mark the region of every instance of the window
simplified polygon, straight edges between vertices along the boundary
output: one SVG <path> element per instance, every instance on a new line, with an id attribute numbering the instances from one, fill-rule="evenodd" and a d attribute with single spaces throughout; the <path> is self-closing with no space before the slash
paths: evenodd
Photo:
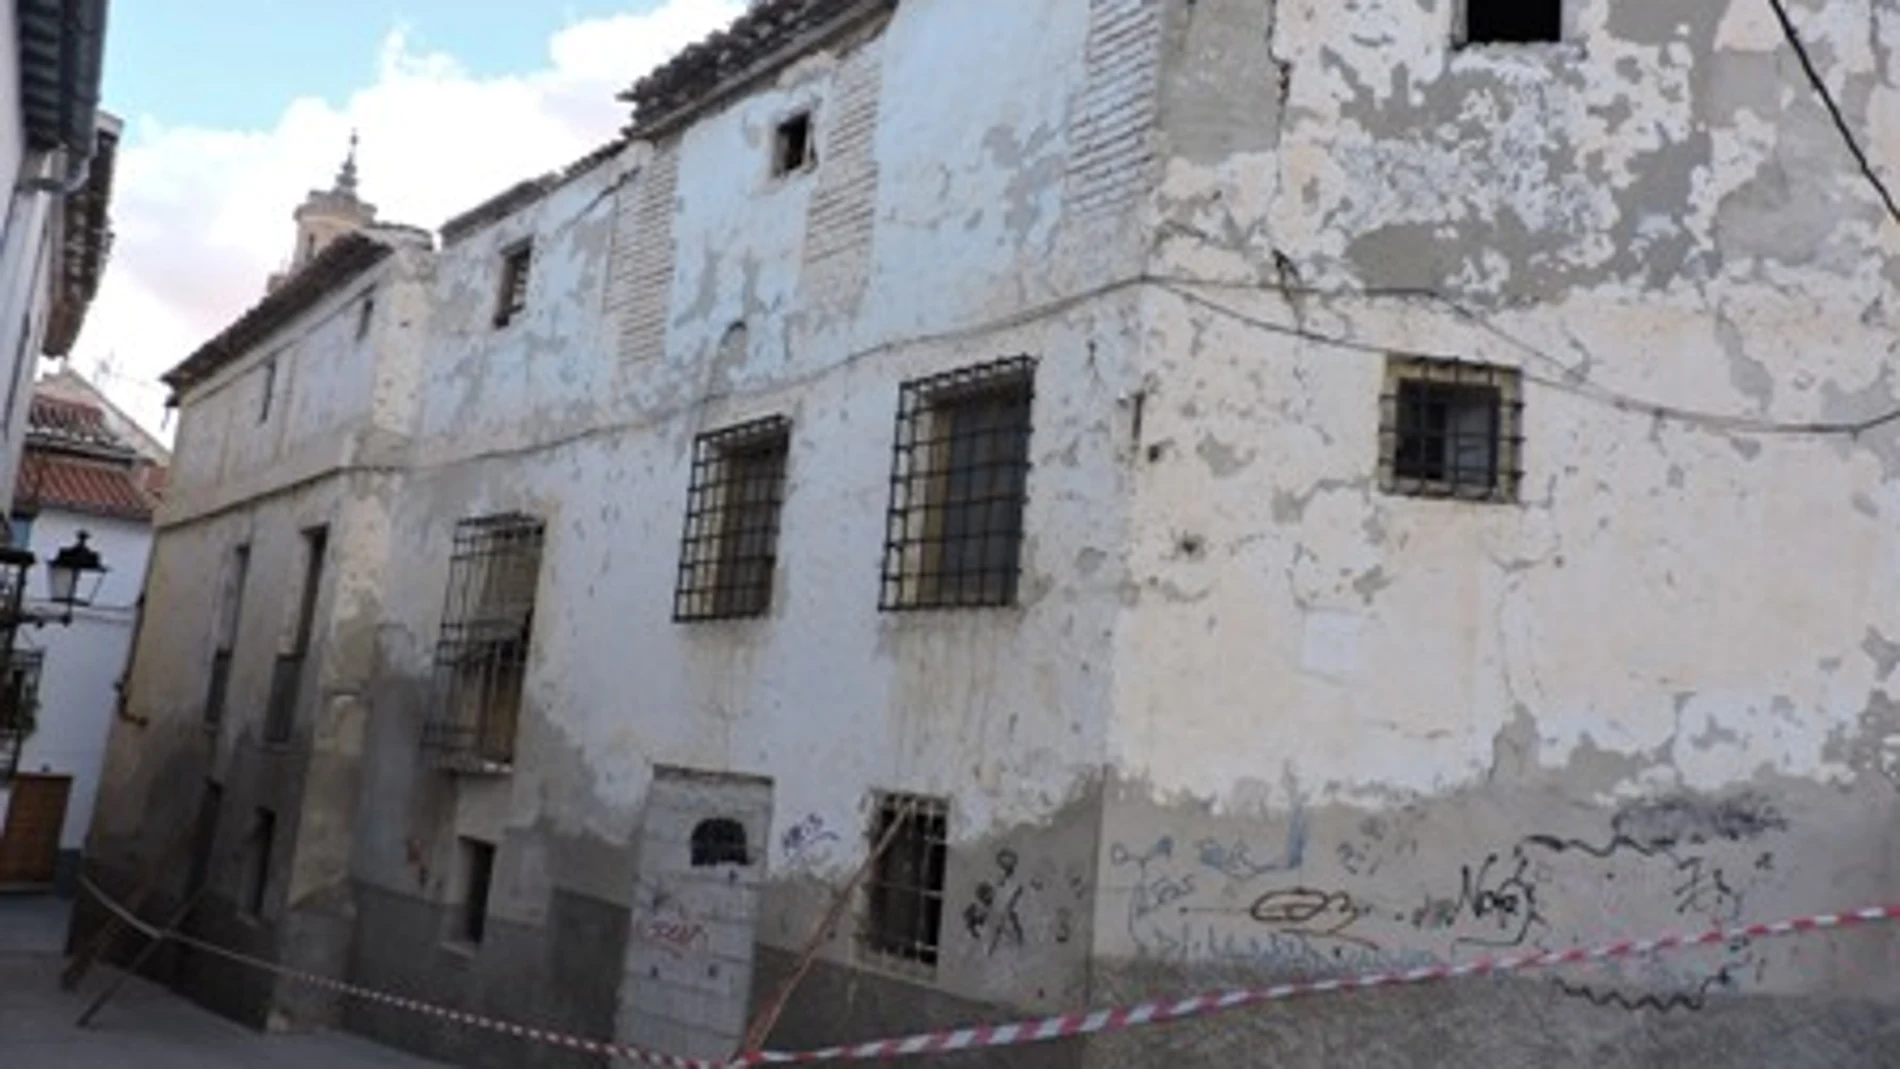
<path id="1" fill-rule="evenodd" d="M 470 945 L 479 945 L 484 939 L 494 870 L 495 848 L 492 844 L 474 839 L 464 838 L 459 840 L 460 867 L 459 878 L 461 883 L 454 936 L 456 941 Z"/>
<path id="2" fill-rule="evenodd" d="M 272 686 L 265 727 L 265 741 L 269 743 L 288 742 L 293 731 L 305 664 L 314 628 L 318 599 L 321 593 L 324 562 L 327 550 L 327 527 L 320 526 L 304 531 L 304 558 L 300 593 L 288 648 L 279 653 L 274 666 Z"/>
<path id="3" fill-rule="evenodd" d="M 526 308 L 532 261 L 532 245 L 525 241 L 504 249 L 500 287 L 494 321 L 496 328 L 505 327 Z"/>
<path id="4" fill-rule="evenodd" d="M 223 786 L 215 780 L 206 780 L 196 818 L 187 884 L 187 899 L 193 896 L 206 887 L 210 876 L 217 829 L 220 817 L 223 798 Z"/>
<path id="5" fill-rule="evenodd" d="M 1558 42 L 1562 40 L 1563 18 L 1563 0 L 1465 0 L 1464 41 L 1470 44 Z"/>
<path id="6" fill-rule="evenodd" d="M 523 693 L 545 526 L 539 519 L 515 513 L 463 520 L 457 527 L 443 618 L 435 659 L 436 681 L 435 706 L 425 727 L 424 742 L 447 767 L 468 771 L 505 771 L 511 766 Z"/>
<path id="7" fill-rule="evenodd" d="M 44 655 L 44 650 L 16 648 L 4 654 L 4 672 L 0 674 L 0 784 L 11 782 L 17 772 L 18 763 L 26 740 L 35 732 L 38 723 L 39 685 Z"/>
<path id="8" fill-rule="evenodd" d="M 260 425 L 269 419 L 273 402 L 277 375 L 277 362 L 274 358 L 265 362 L 261 369 L 261 387 L 260 402 L 257 420 Z"/>
<path id="9" fill-rule="evenodd" d="M 867 882 L 867 916 L 863 937 L 867 950 L 882 957 L 933 967 L 938 959 L 943 906 L 947 850 L 947 803 L 940 799 L 904 794 L 878 793 L 869 832 L 869 847 L 875 854 Z"/>
<path id="10" fill-rule="evenodd" d="M 1380 478 L 1383 490 L 1395 494 L 1506 502 L 1516 500 L 1519 478 L 1521 404 L 1519 372 L 1513 369 L 1443 360 L 1394 358 L 1388 362 L 1386 389 L 1382 398 Z"/>
<path id="11" fill-rule="evenodd" d="M 375 298 L 373 292 L 365 295 L 359 307 L 358 316 L 355 331 L 355 338 L 359 341 L 363 340 L 368 334 L 372 324 L 375 308 Z"/>
<path id="12" fill-rule="evenodd" d="M 204 724 L 208 731 L 216 732 L 221 723 L 225 705 L 234 646 L 238 634 L 250 559 L 250 545 L 241 543 L 233 548 L 226 568 L 215 627 L 210 679 L 204 714 Z"/>
<path id="13" fill-rule="evenodd" d="M 743 824 L 730 818 L 712 818 L 699 822 L 692 830 L 690 844 L 692 867 L 707 867 L 723 865 L 747 865 L 750 861 L 747 835 Z"/>
<path id="14" fill-rule="evenodd" d="M 32 528 L 35 516 L 31 514 L 16 513 L 12 516 L 10 533 L 11 545 L 24 548 L 30 545 Z"/>
<path id="15" fill-rule="evenodd" d="M 260 808 L 256 811 L 256 822 L 243 893 L 244 913 L 253 918 L 260 918 L 264 915 L 270 881 L 272 856 L 275 834 L 275 815 L 270 809 Z"/>
<path id="16" fill-rule="evenodd" d="M 763 615 L 770 604 L 789 446 L 790 423 L 782 417 L 773 417 L 699 436 L 695 443 L 693 471 L 684 529 L 674 615 L 677 622 Z"/>
<path id="17" fill-rule="evenodd" d="M 816 157 L 812 115 L 808 110 L 791 116 L 779 123 L 774 136 L 774 176 L 782 176 L 805 170 L 815 165 Z"/>
<path id="18" fill-rule="evenodd" d="M 880 608 L 899 609 L 1012 605 L 1017 593 L 1029 457 L 1034 361 L 1022 356 L 906 383 L 900 393 Z"/>

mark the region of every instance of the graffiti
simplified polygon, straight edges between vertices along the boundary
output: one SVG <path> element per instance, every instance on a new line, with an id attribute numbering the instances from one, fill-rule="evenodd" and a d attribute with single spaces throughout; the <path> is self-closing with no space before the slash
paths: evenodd
<path id="1" fill-rule="evenodd" d="M 1357 902 L 1347 893 L 1339 891 L 1322 891 L 1301 887 L 1266 892 L 1255 900 L 1248 912 L 1253 921 L 1292 934 L 1337 938 L 1369 948 L 1377 947 L 1373 942 L 1346 933 L 1360 918 L 1373 912 L 1371 907 Z"/>
<path id="2" fill-rule="evenodd" d="M 1351 875 L 1362 877 L 1372 877 L 1387 863 L 1417 854 L 1416 829 L 1423 820 L 1423 812 L 1413 805 L 1392 816 L 1369 816 L 1360 823 L 1358 838 L 1340 842 L 1336 848 L 1336 856 L 1341 868 Z"/>
<path id="3" fill-rule="evenodd" d="M 1242 839 L 1226 842 L 1212 838 L 1201 839 L 1197 844 L 1198 858 L 1202 866 L 1230 879 L 1245 882 L 1267 875 L 1287 872 L 1302 867 L 1307 843 L 1307 828 L 1304 808 L 1294 808 L 1286 836 L 1276 855 L 1264 861 L 1257 861 L 1253 858 L 1250 845 Z"/>
<path id="4" fill-rule="evenodd" d="M 1475 922 L 1482 929 L 1479 935 L 1457 935 L 1452 944 L 1494 948 L 1523 946 L 1533 929 L 1546 923 L 1539 909 L 1536 888 L 1529 876 L 1529 861 L 1519 849 L 1508 862 L 1496 853 L 1489 854 L 1477 868 L 1462 865 L 1458 897 L 1430 899 L 1411 915 L 1413 926 L 1425 930 L 1449 929 L 1463 921 Z"/>
<path id="5" fill-rule="evenodd" d="M 1162 863 L 1173 858 L 1173 838 L 1164 836 L 1138 854 L 1121 844 L 1112 845 L 1110 852 L 1110 865 L 1115 868 L 1136 867 L 1137 874 L 1130 901 L 1129 920 L 1131 935 L 1136 923 L 1194 895 L 1196 891 L 1194 875 L 1190 873 L 1178 876 L 1163 870 Z"/>
<path id="6" fill-rule="evenodd" d="M 1061 946 L 1074 938 L 1074 909 L 1072 904 L 1051 904 L 1051 895 L 1066 894 L 1058 903 L 1079 903 L 1086 900 L 1090 885 L 1080 868 L 1072 866 L 1059 878 L 1053 865 L 1046 862 L 1026 872 L 1019 852 L 1011 847 L 1002 847 L 993 856 L 994 871 L 976 885 L 971 898 L 960 913 L 966 932 L 989 956 L 1004 948 L 1021 948 L 1027 943 L 1027 933 L 1042 931 L 1024 920 L 1031 904 L 1046 908 L 1048 939 Z"/>
<path id="7" fill-rule="evenodd" d="M 986 944 L 986 953 L 994 954 L 1000 944 L 1007 942 L 1011 947 L 1021 947 L 1024 942 L 1023 927 L 1018 907 L 1027 888 L 1016 880 L 1019 858 L 1015 851 L 1006 847 L 997 851 L 994 857 L 995 879 L 980 882 L 975 889 L 975 900 L 968 904 L 963 911 L 963 919 L 970 937 Z"/>
<path id="8" fill-rule="evenodd" d="M 823 819 L 816 814 L 809 814 L 801 820 L 789 827 L 781 834 L 780 843 L 782 851 L 791 862 L 809 864 L 821 862 L 829 856 L 831 846 L 841 841 L 839 834 L 828 828 Z"/>
<path id="9" fill-rule="evenodd" d="M 1672 889 L 1678 914 L 1697 914 L 1720 924 L 1733 924 L 1739 920 L 1743 910 L 1742 896 L 1728 883 L 1724 870 L 1701 857 L 1683 859 L 1677 863 L 1678 873 L 1686 873 L 1686 877 Z"/>
<path id="10" fill-rule="evenodd" d="M 637 938 L 642 942 L 655 946 L 672 957 L 678 958 L 705 950 L 708 936 L 703 924 L 682 919 L 654 918 L 641 924 L 636 931 Z"/>
<path id="11" fill-rule="evenodd" d="M 1615 1008 L 1630 1012 L 1648 1009 L 1664 1014 L 1674 1011 L 1696 1012 L 1705 1009 L 1708 995 L 1714 991 L 1736 989 L 1737 964 L 1725 964 L 1713 973 L 1698 978 L 1672 973 L 1659 968 L 1644 979 L 1647 990 L 1631 993 L 1621 988 L 1600 983 L 1575 982 L 1559 977 L 1552 982 L 1564 996 L 1582 1000 L 1601 1008 Z"/>

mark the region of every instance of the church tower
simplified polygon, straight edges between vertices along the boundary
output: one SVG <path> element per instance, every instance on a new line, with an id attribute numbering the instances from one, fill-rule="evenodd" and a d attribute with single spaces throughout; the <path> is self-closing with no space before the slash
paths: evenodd
<path id="1" fill-rule="evenodd" d="M 312 190 L 293 214 L 297 227 L 297 241 L 288 270 L 271 275 L 266 290 L 273 290 L 287 278 L 293 275 L 339 237 L 365 229 L 375 223 L 376 207 L 359 199 L 357 192 L 357 134 L 352 131 L 349 152 L 329 190 Z"/>

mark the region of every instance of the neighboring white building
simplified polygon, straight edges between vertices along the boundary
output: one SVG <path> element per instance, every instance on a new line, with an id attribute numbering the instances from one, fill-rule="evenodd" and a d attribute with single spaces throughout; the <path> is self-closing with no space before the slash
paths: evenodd
<path id="1" fill-rule="evenodd" d="M 13 651 L 15 668 L 33 675 L 34 728 L 23 737 L 0 733 L 0 849 L 13 864 L 51 876 L 53 884 L 70 892 L 89 824 L 107 739 L 120 700 L 152 538 L 152 521 L 170 454 L 81 376 L 66 369 L 36 384 L 13 516 L 14 544 L 30 550 L 43 562 L 83 539 L 109 569 L 95 586 L 88 584 L 90 603 L 70 611 L 48 600 L 44 566 L 29 576 L 27 610 L 52 623 L 16 633 Z M 7 823 L 11 779 L 21 772 L 35 778 L 48 806 L 54 789 L 63 787 L 65 813 L 33 843 L 8 841 L 26 835 L 25 825 Z"/>
<path id="2" fill-rule="evenodd" d="M 787 979 L 800 979 L 769 1042 L 791 1048 L 1177 994 L 1584 945 L 1888 901 L 1899 888 L 1900 388 L 1891 379 L 1900 241 L 1773 20 L 1750 0 L 1378 0 L 1346 6 L 1207 0 L 771 0 L 635 85 L 628 139 L 444 224 L 439 250 L 344 236 L 171 373 L 181 423 L 148 604 L 179 627 L 145 633 L 87 849 L 96 876 L 122 889 L 197 827 L 199 864 L 174 870 L 167 899 L 209 887 L 198 934 L 331 976 L 484 1014 L 706 1058 L 727 1056 Z M 1000 1064 L 1074 1066 L 1601 1064 L 1884 1065 L 1900 938 L 1871 930 L 1709 946 L 1665 961 L 1302 1002 L 997 1056 Z M 571 1064 L 566 1054 L 295 987 L 193 955 L 176 976 L 204 1000 L 262 1023 L 337 1023 L 468 1065 Z M 1802 16 L 1852 129 L 1887 170 L 1900 170 L 1900 10 Z"/>
<path id="3" fill-rule="evenodd" d="M 4 226 L 0 231 L 0 507 L 9 503 L 26 429 L 26 407 L 41 356 L 58 357 L 69 354 L 101 277 L 111 238 L 107 211 L 121 123 L 98 109 L 107 0 L 19 0 L 0 15 L 0 180 L 7 192 Z"/>

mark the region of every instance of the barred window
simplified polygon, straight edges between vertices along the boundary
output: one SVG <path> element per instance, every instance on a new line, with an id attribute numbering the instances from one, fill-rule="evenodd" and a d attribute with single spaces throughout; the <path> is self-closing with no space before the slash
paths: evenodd
<path id="1" fill-rule="evenodd" d="M 540 519 L 515 513 L 464 520 L 457 527 L 443 618 L 436 651 L 434 706 L 425 728 L 424 744 L 444 767 L 465 771 L 506 771 L 511 768 L 523 693 L 545 528 Z"/>
<path id="2" fill-rule="evenodd" d="M 15 648 L 6 654 L 4 675 L 0 675 L 0 784 L 9 783 L 15 776 L 26 739 L 36 731 L 39 700 L 39 684 L 44 654 L 42 650 Z"/>
<path id="3" fill-rule="evenodd" d="M 1382 398 L 1380 478 L 1383 490 L 1393 494 L 1500 502 L 1516 501 L 1520 478 L 1521 416 L 1522 409 L 1520 375 L 1516 369 L 1446 360 L 1394 357 L 1388 362 L 1385 392 Z"/>
<path id="4" fill-rule="evenodd" d="M 782 417 L 772 417 L 702 435 L 695 442 L 693 471 L 684 529 L 673 619 L 681 622 L 758 616 L 770 607 L 789 447 L 790 422 Z"/>
<path id="5" fill-rule="evenodd" d="M 899 962 L 934 968 L 939 958 L 947 856 L 947 801 L 940 798 L 881 792 L 876 796 L 868 843 L 875 855 L 866 884 L 867 908 L 862 940 L 868 952 Z"/>
<path id="6" fill-rule="evenodd" d="M 526 309 L 528 297 L 528 289 L 532 266 L 532 242 L 523 241 L 502 251 L 502 269 L 494 321 L 496 328 L 505 327 Z"/>
<path id="7" fill-rule="evenodd" d="M 1016 601 L 1024 524 L 1035 361 L 1019 356 L 906 383 L 900 392 L 880 608 L 890 610 L 1012 605 Z"/>

